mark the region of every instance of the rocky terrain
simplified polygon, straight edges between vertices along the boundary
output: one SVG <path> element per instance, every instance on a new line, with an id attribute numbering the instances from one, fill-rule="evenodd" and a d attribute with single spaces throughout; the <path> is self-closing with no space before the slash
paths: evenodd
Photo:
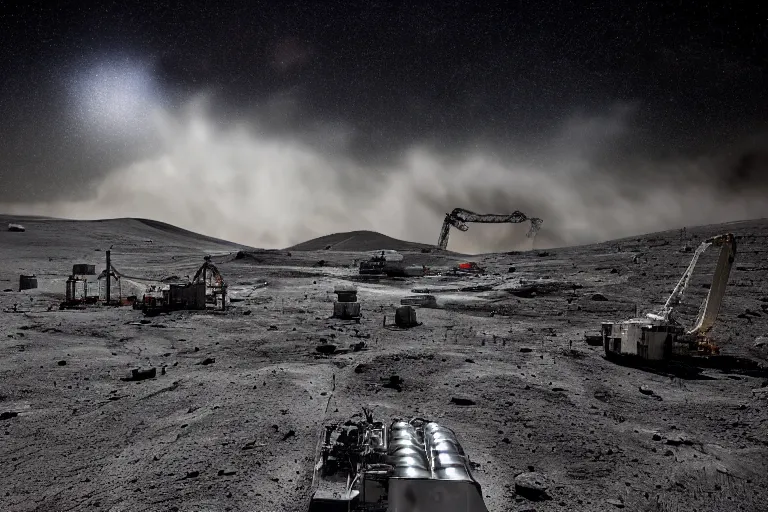
<path id="1" fill-rule="evenodd" d="M 258 250 L 202 236 L 159 223 L 132 219 L 87 222 L 0 216 L 1 223 L 20 222 L 26 232 L 0 232 L 0 413 L 0 511 L 306 511 L 319 430 L 325 420 L 347 418 L 369 405 L 378 419 L 419 416 L 434 419 L 455 430 L 473 462 L 489 510 L 768 511 L 768 390 L 766 377 L 706 369 L 695 380 L 618 365 L 603 359 L 602 348 L 585 344 L 585 334 L 598 334 L 601 321 L 626 319 L 661 305 L 691 259 L 677 230 L 587 246 L 468 257 L 362 232 L 334 235 L 282 251 Z M 59 311 L 66 279 L 74 263 L 89 263 L 104 269 L 104 250 L 111 248 L 113 265 L 125 275 L 157 280 L 191 275 L 209 254 L 227 280 L 233 301 L 226 312 L 177 312 L 148 319 L 129 307 L 97 307 Z M 766 317 L 768 313 L 768 220 L 687 229 L 687 243 L 694 247 L 705 237 L 728 231 L 738 236 L 738 254 L 714 336 L 725 354 L 765 361 L 768 356 Z M 476 277 L 437 276 L 373 281 L 360 280 L 355 263 L 373 249 L 398 249 L 408 263 L 443 270 L 469 258 L 488 270 Z M 431 290 L 439 307 L 417 309 L 420 326 L 405 331 L 392 326 L 395 306 L 414 289 Z M 360 323 L 330 319 L 335 284 L 355 283 L 364 315 Z M 704 256 L 683 313 L 692 319 L 705 293 L 716 250 Z M 534 502 L 515 493 L 515 476 L 531 470 L 542 475 L 549 499 Z M 362 341 L 364 348 L 324 356 L 315 347 L 330 343 L 343 350 Z M 128 382 L 132 369 L 157 368 L 156 378 Z M 18 292 L 19 275 L 36 274 L 39 288 Z M 123 278 L 123 295 L 140 292 L 147 281 Z"/>

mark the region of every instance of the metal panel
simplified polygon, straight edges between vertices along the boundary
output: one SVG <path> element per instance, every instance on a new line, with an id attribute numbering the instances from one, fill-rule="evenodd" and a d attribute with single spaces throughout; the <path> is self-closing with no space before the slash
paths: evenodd
<path id="1" fill-rule="evenodd" d="M 423 480 L 401 479 L 390 479 L 389 488 L 389 503 L 388 512 L 407 512 L 428 511 L 451 512 L 488 512 L 479 490 L 472 482 L 462 482 L 427 479 Z"/>

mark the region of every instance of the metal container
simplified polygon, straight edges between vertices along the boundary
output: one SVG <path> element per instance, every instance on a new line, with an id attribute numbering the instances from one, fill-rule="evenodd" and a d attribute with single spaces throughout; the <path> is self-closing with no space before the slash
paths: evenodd
<path id="1" fill-rule="evenodd" d="M 334 305 L 333 317 L 343 319 L 355 319 L 360 317 L 360 303 L 356 302 L 335 302 Z"/>
<path id="2" fill-rule="evenodd" d="M 87 264 L 74 264 L 72 268 L 72 275 L 95 275 L 96 273 L 95 269 L 95 265 Z"/>
<path id="3" fill-rule="evenodd" d="M 19 291 L 32 289 L 36 289 L 38 287 L 38 283 L 37 279 L 35 275 L 21 275 L 19 281 Z"/>

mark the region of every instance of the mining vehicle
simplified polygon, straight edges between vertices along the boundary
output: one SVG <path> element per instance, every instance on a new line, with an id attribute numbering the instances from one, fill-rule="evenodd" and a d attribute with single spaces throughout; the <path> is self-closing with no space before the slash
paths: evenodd
<path id="1" fill-rule="evenodd" d="M 472 476 L 469 458 L 451 429 L 422 418 L 392 420 L 389 424 L 374 420 L 371 410 L 364 409 L 364 419 L 326 425 L 320 435 L 312 484 L 313 492 L 308 512 L 403 512 L 410 511 L 439 512 L 487 512 L 480 485 Z"/>
<path id="2" fill-rule="evenodd" d="M 364 275 L 385 275 L 384 269 L 387 261 L 383 250 L 380 255 L 374 255 L 368 260 L 361 261 L 359 267 L 359 274 Z"/>
<path id="3" fill-rule="evenodd" d="M 733 234 L 728 233 L 710 238 L 702 242 L 696 250 L 688 267 L 661 310 L 656 313 L 649 313 L 644 317 L 618 322 L 603 322 L 601 332 L 606 357 L 610 359 L 638 360 L 646 362 L 662 362 L 694 356 L 709 356 L 719 354 L 719 347 L 707 336 L 714 325 L 720 309 L 736 252 L 736 243 Z M 700 256 L 711 246 L 720 247 L 720 252 L 708 293 L 703 303 L 693 328 L 685 329 L 674 317 L 674 309 L 681 301 Z"/>
<path id="4" fill-rule="evenodd" d="M 403 262 L 403 255 L 395 251 L 389 250 L 384 250 L 373 253 L 369 259 L 360 262 L 359 269 L 359 274 L 362 275 L 382 277 L 405 277 L 411 275 L 423 275 L 424 271 L 423 267 L 419 267 L 415 273 L 413 268 L 406 267 Z"/>

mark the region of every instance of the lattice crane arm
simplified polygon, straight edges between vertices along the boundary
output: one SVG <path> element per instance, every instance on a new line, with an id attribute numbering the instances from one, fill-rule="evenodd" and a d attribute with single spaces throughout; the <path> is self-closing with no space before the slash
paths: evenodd
<path id="1" fill-rule="evenodd" d="M 519 211 L 515 211 L 510 214 L 480 214 L 461 208 L 455 208 L 453 211 L 445 216 L 437 245 L 442 249 L 446 249 L 450 232 L 450 227 L 453 226 L 461 231 L 467 231 L 468 227 L 466 223 L 472 222 L 477 223 L 521 223 L 527 221 L 531 221 L 531 226 L 526 236 L 530 238 L 534 237 L 540 228 L 542 223 L 542 219 L 527 216 L 523 213 Z"/>
<path id="2" fill-rule="evenodd" d="M 668 298 L 660 312 L 656 313 L 648 313 L 648 317 L 657 320 L 668 321 L 674 309 L 681 301 L 684 294 L 687 289 L 694 270 L 701 255 L 711 246 L 717 246 L 721 248 L 718 260 L 707 296 L 703 303 L 693 328 L 686 332 L 691 335 L 704 335 L 711 330 L 718 315 L 736 253 L 736 243 L 733 234 L 719 235 L 703 241 L 696 250 L 688 267 Z"/>

